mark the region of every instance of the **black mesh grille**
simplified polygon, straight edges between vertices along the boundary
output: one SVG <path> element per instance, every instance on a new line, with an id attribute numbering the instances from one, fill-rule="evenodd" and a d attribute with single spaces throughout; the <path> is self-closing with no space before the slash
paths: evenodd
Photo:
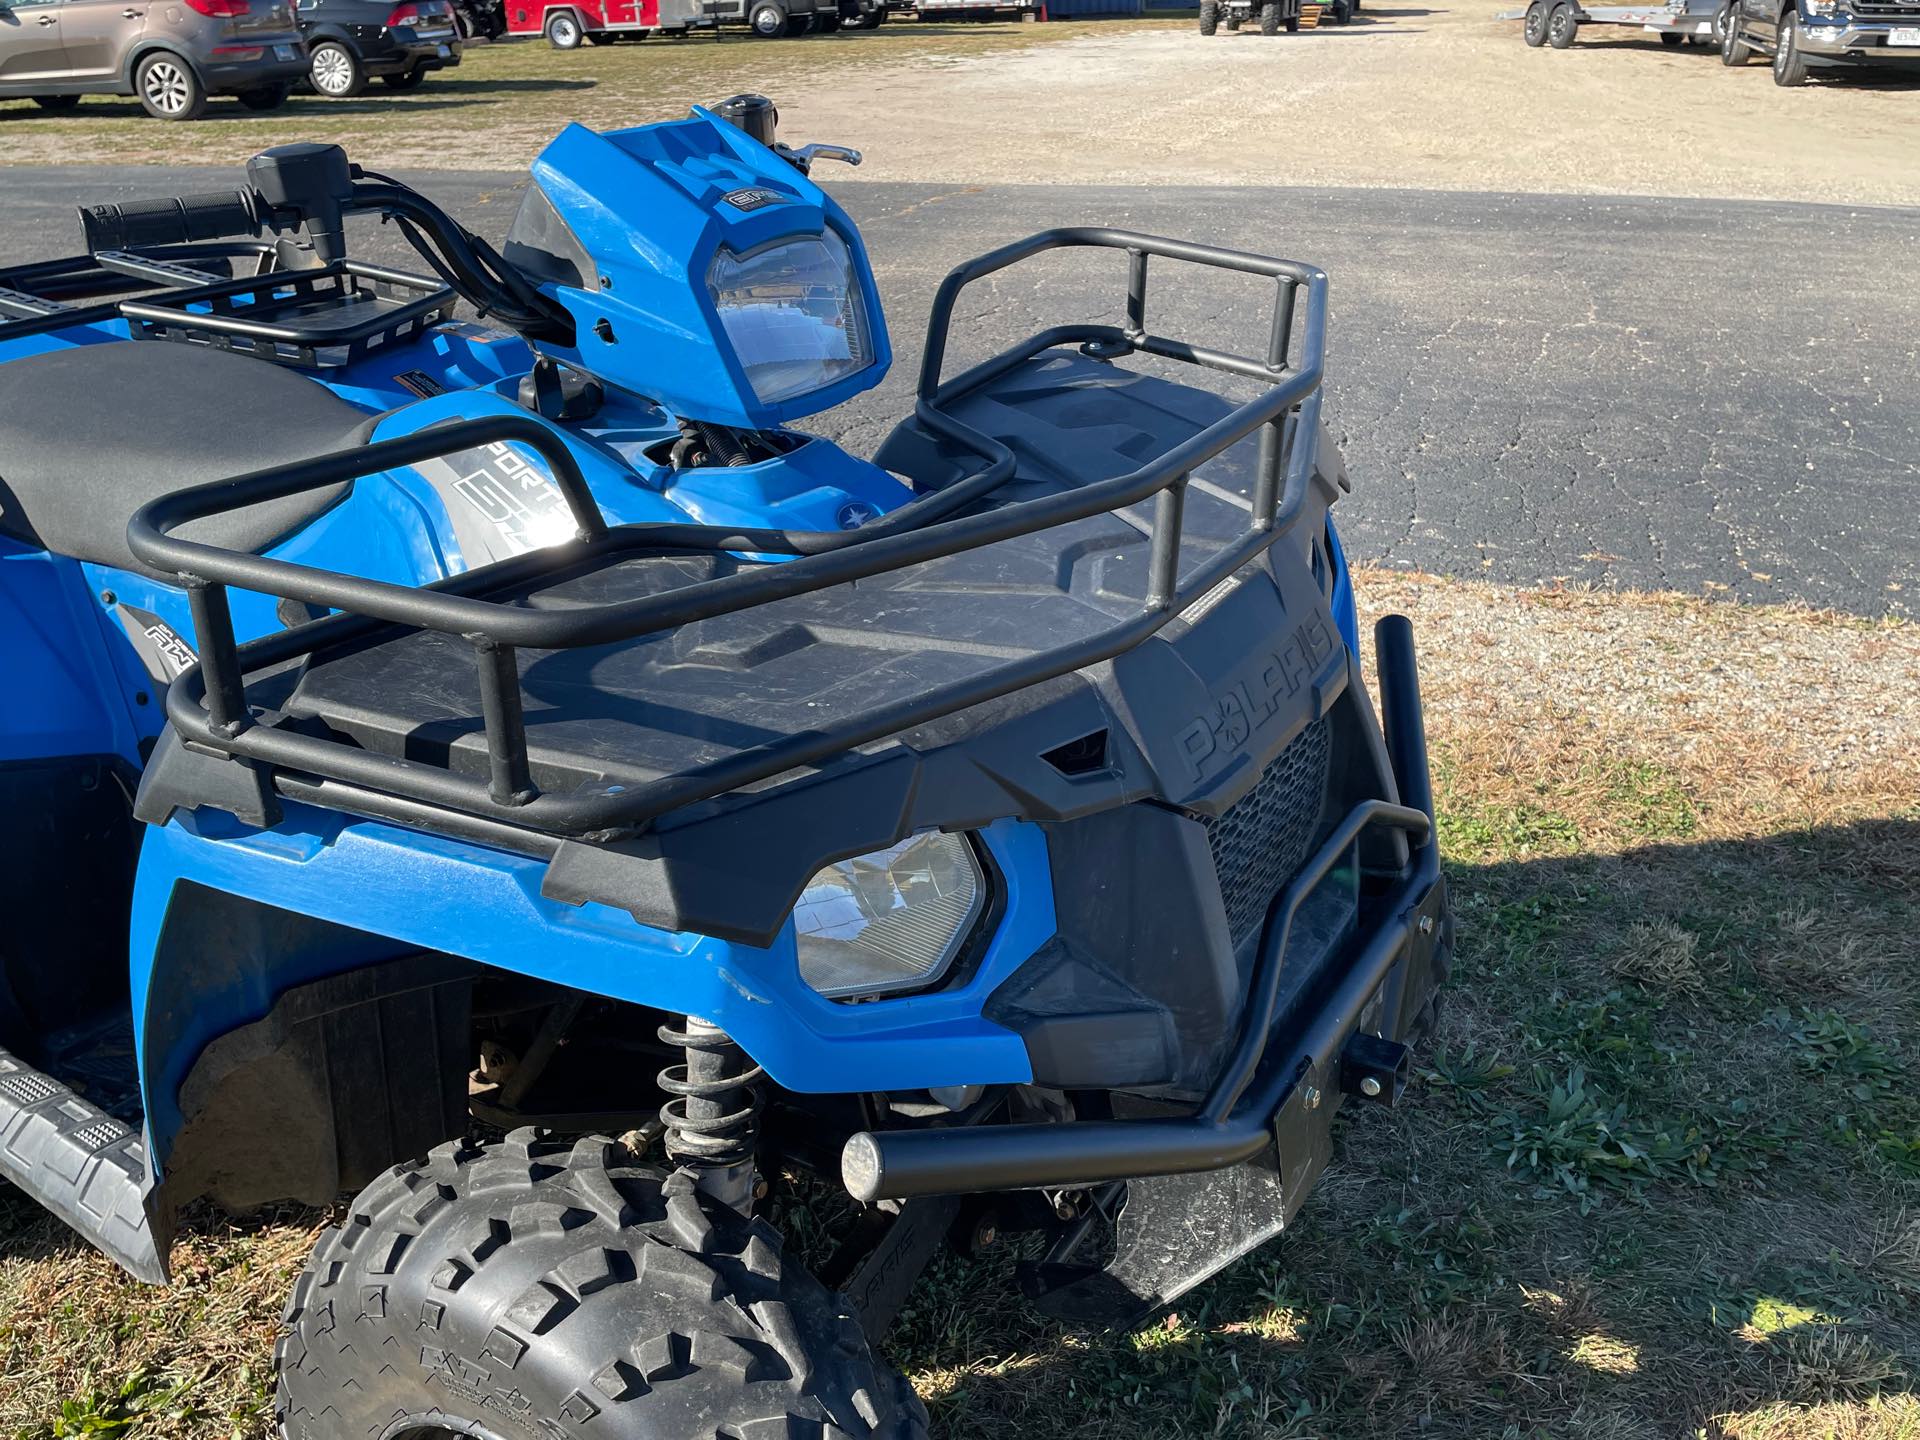
<path id="1" fill-rule="evenodd" d="M 1322 811 L 1328 775 L 1329 739 L 1328 721 L 1323 718 L 1308 727 L 1282 750 L 1252 789 L 1207 826 L 1232 938 L 1236 944 L 1258 930 L 1275 895 L 1305 861 Z"/>

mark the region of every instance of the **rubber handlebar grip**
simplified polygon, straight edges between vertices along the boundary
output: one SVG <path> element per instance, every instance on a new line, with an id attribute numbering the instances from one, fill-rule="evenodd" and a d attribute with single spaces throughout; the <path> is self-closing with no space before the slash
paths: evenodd
<path id="1" fill-rule="evenodd" d="M 258 202 L 252 192 L 236 190 L 80 207 L 80 213 L 90 253 L 258 235 L 261 225 Z"/>

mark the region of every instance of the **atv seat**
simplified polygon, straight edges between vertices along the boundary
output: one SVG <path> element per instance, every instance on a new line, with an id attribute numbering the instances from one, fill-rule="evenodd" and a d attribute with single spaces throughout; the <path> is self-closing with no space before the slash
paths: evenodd
<path id="1" fill-rule="evenodd" d="M 226 352 L 171 343 L 123 341 L 85 345 L 32 355 L 5 365 L 0 412 L 0 534 L 73 558 L 152 575 L 128 550 L 125 531 L 133 514 L 151 500 L 182 489 L 365 442 L 372 418 L 291 369 Z M 184 529 L 183 535 L 234 550 L 257 553 L 334 505 L 348 487 L 341 485 L 208 518 Z"/>

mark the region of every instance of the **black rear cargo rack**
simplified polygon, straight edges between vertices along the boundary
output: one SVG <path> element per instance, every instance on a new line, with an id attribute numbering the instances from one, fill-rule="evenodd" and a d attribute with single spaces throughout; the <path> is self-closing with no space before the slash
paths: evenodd
<path id="1" fill-rule="evenodd" d="M 262 241 L 225 241 L 149 247 L 125 251 L 106 251 L 0 268 L 0 341 L 117 319 L 124 298 L 160 289 L 196 288 L 237 278 L 249 261 L 252 275 L 266 274 L 275 257 L 275 245 Z"/>
<path id="2" fill-rule="evenodd" d="M 430 326 L 452 319 L 458 301 L 454 292 L 439 279 L 349 260 L 312 268 L 275 268 L 276 246 L 263 240 L 182 244 L 93 254 L 0 269 L 0 341 L 124 317 L 132 338 L 206 345 L 307 369 L 351 364 L 380 347 L 408 342 Z"/>
<path id="3" fill-rule="evenodd" d="M 452 319 L 458 299 L 442 281 L 352 260 L 340 260 L 323 267 L 285 270 L 171 291 L 149 300 L 127 300 L 119 308 L 136 338 L 206 345 L 306 369 L 349 364 L 382 347 L 406 343 L 430 326 Z"/>
<path id="4" fill-rule="evenodd" d="M 356 811 L 469 834 L 497 832 L 538 853 L 560 837 L 612 840 L 661 816 L 1100 662 L 1133 648 L 1270 547 L 1305 514 L 1315 452 L 1326 315 L 1326 276 L 1307 265 L 1109 228 L 1049 230 L 969 262 L 947 276 L 933 303 L 915 410 L 917 422 L 986 461 L 984 468 L 852 532 L 794 532 L 680 524 L 607 525 L 559 431 L 532 416 L 498 416 L 455 424 L 179 492 L 145 506 L 129 526 L 129 544 L 143 563 L 183 577 L 202 658 L 168 694 L 168 719 L 187 744 L 287 773 L 288 789 L 314 796 L 346 786 Z M 516 649 L 555 650 L 609 645 L 881 574 L 1136 505 L 1154 499 L 1144 602 L 1132 617 L 1068 644 L 1037 651 L 822 727 L 775 737 L 640 785 L 540 792 L 532 780 Z M 546 461 L 577 525 L 577 539 L 416 588 L 349 576 L 194 542 L 172 533 L 193 520 L 499 442 L 526 444 Z M 953 401 L 1045 351 L 1071 345 L 1104 359 L 1137 352 L 1268 382 L 1262 393 L 1136 470 L 1061 493 L 960 514 L 1014 475 L 1014 455 L 947 412 Z M 261 721 L 248 706 L 247 678 L 328 649 L 421 630 L 462 638 L 473 647 L 488 768 L 486 779 Z M 955 301 L 967 284 L 1049 250 L 1086 247 L 1123 250 L 1130 258 L 1125 325 L 1056 326 L 946 382 L 940 378 Z M 1155 257 L 1270 278 L 1276 290 L 1267 355 L 1257 360 L 1154 334 L 1147 326 L 1147 276 Z M 543 611 L 482 598 L 536 580 L 609 568 L 626 558 L 677 553 L 778 553 L 797 557 L 613 604 Z M 1183 577 L 1180 573 L 1183 506 L 1190 471 L 1259 432 L 1249 528 Z M 232 585 L 342 612 L 237 646 L 226 595 Z"/>

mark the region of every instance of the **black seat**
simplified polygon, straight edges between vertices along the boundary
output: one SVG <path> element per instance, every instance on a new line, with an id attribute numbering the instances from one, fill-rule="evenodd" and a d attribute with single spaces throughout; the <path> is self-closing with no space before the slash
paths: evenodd
<path id="1" fill-rule="evenodd" d="M 61 555 L 150 574 L 128 551 L 125 532 L 132 514 L 149 501 L 174 491 L 364 442 L 372 419 L 294 370 L 227 352 L 164 342 L 125 341 L 85 345 L 46 352 L 0 365 L 0 532 Z M 349 487 L 341 485 L 209 518 L 182 531 L 188 537 L 235 550 L 255 552 L 296 530 L 335 503 Z"/>

